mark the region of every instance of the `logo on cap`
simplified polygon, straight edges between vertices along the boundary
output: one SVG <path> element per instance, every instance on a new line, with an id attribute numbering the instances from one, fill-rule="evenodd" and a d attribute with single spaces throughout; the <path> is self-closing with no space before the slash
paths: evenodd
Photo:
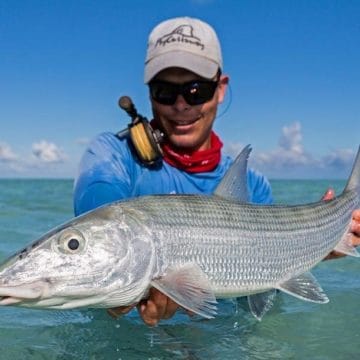
<path id="1" fill-rule="evenodd" d="M 176 42 L 181 43 L 185 43 L 197 46 L 202 50 L 204 50 L 205 46 L 198 37 L 194 36 L 194 28 L 190 25 L 180 25 L 172 31 L 172 32 L 162 36 L 155 42 L 155 47 L 160 46 L 165 46 Z"/>

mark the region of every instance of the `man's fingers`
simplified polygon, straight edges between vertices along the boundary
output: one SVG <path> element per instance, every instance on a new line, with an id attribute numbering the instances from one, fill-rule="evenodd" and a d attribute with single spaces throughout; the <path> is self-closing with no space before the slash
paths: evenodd
<path id="1" fill-rule="evenodd" d="M 357 239 L 355 238 L 358 237 L 360 238 L 360 209 L 358 209 L 354 211 L 352 215 L 351 230 L 355 236 L 353 237 L 355 237 L 354 242 L 355 240 L 356 245 L 360 245 L 360 239 Z"/>
<path id="2" fill-rule="evenodd" d="M 179 305 L 167 296 L 155 288 L 152 288 L 150 291 L 151 298 L 156 305 L 158 314 L 160 317 L 160 319 L 166 319 L 171 318 L 179 307 Z"/>
<path id="3" fill-rule="evenodd" d="M 355 209 L 352 215 L 352 219 L 358 222 L 360 222 L 360 209 L 357 209 L 356 211 Z"/>
<path id="4" fill-rule="evenodd" d="M 172 317 L 175 313 L 179 306 L 179 305 L 165 295 L 155 288 L 151 288 L 149 292 L 149 298 L 141 302 L 138 306 L 138 310 L 143 320 L 146 324 L 150 326 L 154 326 L 162 319 L 167 319 Z"/>
<path id="5" fill-rule="evenodd" d="M 360 246 L 360 209 L 356 209 L 352 214 L 352 219 L 350 227 L 350 230 L 352 234 L 350 242 L 352 246 Z"/>
<path id="6" fill-rule="evenodd" d="M 155 326 L 159 322 L 160 318 L 158 309 L 155 303 L 151 300 L 143 300 L 138 306 L 138 311 L 144 323 L 150 326 Z"/>
<path id="7" fill-rule="evenodd" d="M 322 198 L 323 201 L 327 201 L 333 199 L 335 196 L 335 192 L 333 188 L 328 188 L 322 197 Z"/>
<path id="8" fill-rule="evenodd" d="M 353 211 L 352 218 L 351 227 L 350 231 L 354 234 L 353 235 L 350 242 L 353 246 L 359 246 L 360 244 L 360 209 L 358 209 Z M 326 191 L 322 197 L 322 200 L 325 201 L 333 199 L 335 197 L 335 193 L 334 189 L 330 188 L 326 190 Z"/>
<path id="9" fill-rule="evenodd" d="M 342 253 L 338 252 L 334 250 L 330 252 L 324 259 L 325 260 L 331 260 L 343 257 L 346 256 Z"/>
<path id="10" fill-rule="evenodd" d="M 125 314 L 132 310 L 135 306 L 136 305 L 132 305 L 128 306 L 124 306 L 113 308 L 107 309 L 107 313 L 112 317 L 116 319 L 117 317 Z"/>
<path id="11" fill-rule="evenodd" d="M 352 219 L 350 227 L 350 231 L 349 244 L 350 244 L 355 247 L 360 246 L 360 209 L 358 209 L 354 211 L 352 215 Z M 326 260 L 339 258 L 344 256 L 345 255 L 341 253 L 334 250 L 334 251 L 330 252 L 325 259 Z"/>
<path id="12" fill-rule="evenodd" d="M 353 233 L 350 238 L 350 239 L 349 243 L 353 246 L 355 247 L 360 246 L 360 236 L 356 234 Z"/>
<path id="13" fill-rule="evenodd" d="M 166 319 L 168 319 L 172 317 L 175 313 L 179 307 L 179 305 L 171 299 L 169 298 L 167 298 L 167 305 L 164 314 L 163 318 Z"/>
<path id="14" fill-rule="evenodd" d="M 140 315 L 145 323 L 150 326 L 155 326 L 160 320 L 160 319 L 164 317 L 165 311 L 167 304 L 167 297 L 155 288 L 150 288 L 149 294 L 149 298 L 140 302 L 138 306 L 138 310 Z"/>

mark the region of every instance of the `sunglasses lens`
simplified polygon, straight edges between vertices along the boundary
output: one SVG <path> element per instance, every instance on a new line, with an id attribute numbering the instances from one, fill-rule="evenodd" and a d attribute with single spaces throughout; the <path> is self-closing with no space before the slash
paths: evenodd
<path id="1" fill-rule="evenodd" d="M 173 84 L 166 82 L 158 81 L 149 83 L 150 93 L 151 97 L 157 102 L 164 105 L 173 105 L 176 101 L 177 95 L 178 97 L 178 87 L 174 84 Z"/>
<path id="2" fill-rule="evenodd" d="M 214 95 L 218 82 L 216 81 L 194 81 L 183 84 L 176 84 L 168 82 L 162 81 L 154 81 L 149 83 L 150 93 L 151 97 L 157 102 L 164 105 L 173 105 L 176 101 L 178 95 L 182 95 L 187 103 L 190 105 L 199 105 L 211 100 Z"/>
<path id="3" fill-rule="evenodd" d="M 189 105 L 199 105 L 211 100 L 214 95 L 217 86 L 217 82 L 210 81 L 202 82 L 199 81 L 191 83 L 185 85 L 182 94 Z"/>

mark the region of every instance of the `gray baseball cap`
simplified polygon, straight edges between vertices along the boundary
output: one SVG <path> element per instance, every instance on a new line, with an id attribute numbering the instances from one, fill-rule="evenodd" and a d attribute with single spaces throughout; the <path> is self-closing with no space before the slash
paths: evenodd
<path id="1" fill-rule="evenodd" d="M 145 66 L 144 82 L 147 83 L 157 74 L 164 69 L 171 67 L 180 67 L 191 71 L 202 77 L 209 79 L 213 78 L 219 69 L 222 69 L 222 59 L 220 43 L 214 29 L 206 23 L 198 19 L 187 17 L 179 17 L 164 21 L 157 25 L 149 35 Z"/>

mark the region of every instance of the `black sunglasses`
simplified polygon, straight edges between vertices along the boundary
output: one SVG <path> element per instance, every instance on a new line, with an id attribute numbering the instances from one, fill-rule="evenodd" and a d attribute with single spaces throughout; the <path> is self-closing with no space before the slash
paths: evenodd
<path id="1" fill-rule="evenodd" d="M 149 83 L 150 94 L 152 99 L 157 102 L 164 105 L 173 105 L 176 101 L 178 95 L 182 95 L 187 103 L 190 105 L 199 105 L 204 103 L 212 99 L 214 95 L 216 89 L 218 85 L 218 81 L 198 80 L 187 82 L 182 84 L 178 84 L 170 82 L 158 80 L 154 80 Z"/>

